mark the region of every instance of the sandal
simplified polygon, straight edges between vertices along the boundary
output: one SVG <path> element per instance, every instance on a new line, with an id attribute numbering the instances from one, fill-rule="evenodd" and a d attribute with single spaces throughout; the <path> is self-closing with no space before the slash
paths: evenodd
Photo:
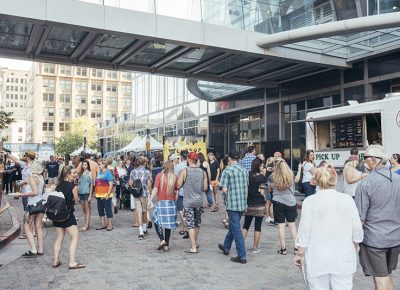
<path id="1" fill-rule="evenodd" d="M 163 250 L 164 247 L 168 245 L 167 244 L 165 241 L 164 243 L 160 244 L 158 248 L 156 249 L 159 251 Z"/>
<path id="2" fill-rule="evenodd" d="M 80 232 L 88 231 L 89 229 L 90 228 L 84 226 L 80 228 L 79 231 Z"/>
<path id="3" fill-rule="evenodd" d="M 77 269 L 81 269 L 87 267 L 85 265 L 78 263 L 76 265 L 71 267 L 70 265 L 69 270 Z"/>
<path id="4" fill-rule="evenodd" d="M 295 247 L 294 250 L 294 254 L 297 254 L 299 250 L 299 249 Z"/>
<path id="5" fill-rule="evenodd" d="M 277 251 L 277 253 L 283 255 L 287 255 L 287 253 L 286 248 L 282 248 L 284 249 L 281 248 L 280 250 Z"/>
<path id="6" fill-rule="evenodd" d="M 63 264 L 59 261 L 58 263 L 52 265 L 53 268 L 56 268 L 60 266 L 61 265 Z"/>
<path id="7" fill-rule="evenodd" d="M 29 250 L 30 251 L 28 251 L 23 254 L 22 255 L 23 258 L 32 258 L 37 256 L 37 253 L 33 253 L 33 252 Z"/>
<path id="8" fill-rule="evenodd" d="M 198 251 L 193 251 L 190 249 L 186 250 L 183 252 L 190 254 L 198 254 Z"/>
<path id="9" fill-rule="evenodd" d="M 97 230 L 103 230 L 108 228 L 105 226 L 103 227 L 99 227 L 95 229 Z"/>
<path id="10" fill-rule="evenodd" d="M 213 212 L 218 212 L 218 208 L 216 207 L 215 207 L 210 211 Z"/>
<path id="11" fill-rule="evenodd" d="M 109 228 L 107 228 L 107 231 L 112 231 L 113 229 L 113 227 Z"/>
<path id="12" fill-rule="evenodd" d="M 181 230 L 180 232 L 179 230 L 179 235 L 185 235 L 186 232 Z"/>

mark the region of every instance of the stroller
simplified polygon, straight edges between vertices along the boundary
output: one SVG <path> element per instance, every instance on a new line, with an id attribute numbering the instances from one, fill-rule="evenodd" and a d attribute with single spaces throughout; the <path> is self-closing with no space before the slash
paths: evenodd
<path id="1" fill-rule="evenodd" d="M 131 194 L 129 188 L 128 182 L 129 180 L 129 176 L 125 176 L 121 178 L 120 179 L 120 187 L 121 193 L 120 198 L 121 202 L 126 208 L 130 208 L 130 202 Z"/>

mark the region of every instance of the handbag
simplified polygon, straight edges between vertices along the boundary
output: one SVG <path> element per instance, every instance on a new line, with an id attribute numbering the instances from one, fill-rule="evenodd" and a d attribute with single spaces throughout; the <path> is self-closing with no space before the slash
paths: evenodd
<path id="1" fill-rule="evenodd" d="M 28 205 L 27 208 L 29 215 L 33 215 L 46 212 L 45 211 L 45 209 L 43 203 L 44 200 L 41 200 L 36 203 L 32 205 Z"/>
<path id="2" fill-rule="evenodd" d="M 304 193 L 305 191 L 305 190 L 302 183 L 303 177 L 303 175 L 304 169 L 302 165 L 301 170 L 299 181 L 297 185 L 297 189 L 300 193 Z"/>

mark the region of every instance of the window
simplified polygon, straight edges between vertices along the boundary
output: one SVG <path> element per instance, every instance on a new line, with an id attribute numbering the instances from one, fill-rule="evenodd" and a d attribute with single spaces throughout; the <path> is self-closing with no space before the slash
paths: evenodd
<path id="1" fill-rule="evenodd" d="M 91 90 L 94 91 L 100 91 L 101 93 L 102 89 L 102 83 L 100 82 L 92 82 L 91 86 Z"/>
<path id="2" fill-rule="evenodd" d="M 46 102 L 54 102 L 54 93 L 43 93 L 43 101 Z"/>
<path id="3" fill-rule="evenodd" d="M 78 104 L 86 104 L 87 102 L 87 97 L 85 96 L 76 96 L 76 100 Z"/>
<path id="4" fill-rule="evenodd" d="M 87 68 L 77 67 L 76 68 L 76 75 L 81 76 L 87 76 Z"/>
<path id="5" fill-rule="evenodd" d="M 71 109 L 69 108 L 60 108 L 59 111 L 59 117 L 62 118 L 67 118 L 71 117 Z"/>
<path id="6" fill-rule="evenodd" d="M 184 134 L 187 135 L 197 135 L 198 130 L 198 120 L 191 120 L 193 121 L 184 122 Z"/>
<path id="7" fill-rule="evenodd" d="M 18 138 L 18 142 L 22 142 L 22 136 L 19 136 Z"/>
<path id="8" fill-rule="evenodd" d="M 86 110 L 84 109 L 76 109 L 75 112 L 76 117 L 80 117 L 86 115 Z"/>
<path id="9" fill-rule="evenodd" d="M 122 105 L 122 109 L 124 110 L 128 110 L 130 111 L 132 106 L 131 105 L 131 99 L 129 98 L 122 98 L 121 101 Z"/>
<path id="10" fill-rule="evenodd" d="M 9 94 L 6 94 L 6 99 L 9 99 Z"/>
<path id="11" fill-rule="evenodd" d="M 128 80 L 132 80 L 132 73 L 128 72 L 123 72 L 122 75 L 122 79 Z"/>
<path id="12" fill-rule="evenodd" d="M 62 132 L 69 131 L 70 127 L 69 123 L 60 122 L 59 125 L 59 131 Z"/>
<path id="13" fill-rule="evenodd" d="M 107 99 L 107 103 L 109 107 L 113 108 L 117 108 L 117 97 L 108 97 Z"/>
<path id="14" fill-rule="evenodd" d="M 52 122 L 43 122 L 42 125 L 42 130 L 45 131 L 51 131 L 49 132 L 53 131 L 53 129 L 54 123 Z"/>
<path id="15" fill-rule="evenodd" d="M 117 79 L 117 72 L 115 71 L 107 71 L 107 78 L 112 79 Z"/>
<path id="16" fill-rule="evenodd" d="M 60 89 L 63 90 L 71 90 L 72 86 L 72 84 L 71 80 L 61 79 L 59 82 Z"/>
<path id="17" fill-rule="evenodd" d="M 122 90 L 122 94 L 125 96 L 131 96 L 132 94 L 132 85 L 130 84 L 122 84 L 121 88 Z"/>
<path id="18" fill-rule="evenodd" d="M 108 120 L 116 117 L 117 115 L 117 113 L 112 111 L 107 111 L 106 119 L 108 119 Z"/>
<path id="19" fill-rule="evenodd" d="M 71 100 L 71 95 L 69 94 L 60 94 L 59 98 L 60 102 L 69 103 Z"/>
<path id="20" fill-rule="evenodd" d="M 176 135 L 176 131 L 177 125 L 175 124 L 171 124 L 173 125 L 169 125 L 165 127 L 164 134 L 166 136 L 171 136 Z"/>
<path id="21" fill-rule="evenodd" d="M 43 67 L 43 73 L 54 74 L 55 72 L 55 65 L 53 64 L 44 64 Z"/>
<path id="22" fill-rule="evenodd" d="M 115 83 L 108 83 L 107 86 L 107 92 L 117 92 L 117 84 Z"/>
<path id="23" fill-rule="evenodd" d="M 91 100 L 91 104 L 96 104 L 101 105 L 102 103 L 102 98 L 100 97 L 92 96 Z"/>
<path id="24" fill-rule="evenodd" d="M 16 77 L 15 82 L 18 83 L 18 78 L 17 79 Z"/>
<path id="25" fill-rule="evenodd" d="M 44 107 L 43 110 L 43 117 L 54 117 L 54 107 Z"/>
<path id="26" fill-rule="evenodd" d="M 102 78 L 103 74 L 103 70 L 101 69 L 92 69 L 92 77 L 95 77 Z"/>
<path id="27" fill-rule="evenodd" d="M 76 81 L 75 86 L 76 90 L 79 91 L 87 91 L 87 87 L 88 83 L 85 81 Z"/>
<path id="28" fill-rule="evenodd" d="M 101 112 L 93 112 L 92 110 L 91 114 L 91 118 L 101 118 Z"/>
<path id="29" fill-rule="evenodd" d="M 71 74 L 71 68 L 70 66 L 60 65 L 60 74 L 70 76 Z"/>
<path id="30" fill-rule="evenodd" d="M 22 133 L 23 132 L 23 128 L 21 127 L 19 127 L 18 130 L 19 133 Z"/>
<path id="31" fill-rule="evenodd" d="M 55 81 L 54 79 L 44 78 L 43 79 L 43 87 L 45 88 L 54 89 L 55 87 Z"/>

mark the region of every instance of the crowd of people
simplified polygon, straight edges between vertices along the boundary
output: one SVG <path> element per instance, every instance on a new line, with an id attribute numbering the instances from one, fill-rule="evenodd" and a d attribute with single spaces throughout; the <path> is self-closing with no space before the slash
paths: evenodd
<path id="1" fill-rule="evenodd" d="M 373 276 L 376 290 L 394 289 L 391 273 L 396 268 L 400 250 L 400 154 L 387 155 L 383 147 L 379 145 L 371 145 L 366 150 L 362 162 L 356 148 L 352 149 L 343 169 L 343 188 L 338 188 L 338 171 L 325 161 L 317 166 L 314 161 L 314 151 L 306 150 L 303 162 L 299 163 L 296 176 L 279 151 L 267 159 L 262 153 L 257 155 L 254 146 L 249 146 L 243 156 L 234 150 L 219 161 L 213 151 L 207 153 L 207 160 L 203 153 L 183 151 L 171 154 L 164 163 L 159 153 L 151 159 L 144 156 L 126 156 L 95 160 L 88 154 L 72 159 L 71 164 L 65 165 L 63 158 L 56 160 L 52 155 L 45 165 L 35 159 L 34 152 L 27 151 L 22 160 L 10 154 L 6 154 L 11 168 L 9 173 L 17 172 L 21 180 L 15 186 L 15 198 L 22 197 L 25 214 L 23 231 L 31 249 L 21 256 L 28 258 L 43 254 L 43 237 L 42 222 L 45 218 L 43 212 L 35 211 L 45 192 L 57 191 L 63 193 L 70 214 L 65 221 L 52 222 L 58 235 L 54 243 L 54 256 L 53 267 L 61 266 L 60 252 L 65 233 L 71 237 L 69 269 L 80 269 L 86 266 L 76 261 L 79 233 L 91 230 L 91 202 L 96 199 L 99 224 L 95 230 L 113 231 L 113 216 L 118 213 L 125 201 L 123 193 L 127 191 L 130 195 L 130 208 L 135 212 L 133 227 L 137 228 L 138 239 L 143 241 L 153 225 L 159 238 L 158 251 L 169 251 L 171 231 L 179 227 L 179 234 L 190 241 L 185 252 L 189 254 L 199 254 L 199 238 L 204 208 L 210 208 L 212 212 L 218 212 L 221 192 L 226 212 L 222 222 L 227 229 L 224 241 L 217 246 L 224 255 L 228 255 L 234 241 L 237 253 L 230 261 L 247 264 L 246 241 L 251 225 L 254 219 L 254 230 L 252 254 L 261 252 L 260 242 L 263 219 L 272 226 L 276 226 L 280 248 L 275 251 L 280 255 L 295 254 L 294 263 L 303 269 L 306 281 L 312 289 L 352 289 L 352 280 L 357 266 L 357 253 L 365 275 Z M 83 225 L 78 228 L 74 208 L 79 202 L 82 206 Z M 301 216 L 298 231 L 296 225 L 299 206 L 296 191 L 304 192 L 304 198 L 301 207 Z M 286 243 L 286 226 L 289 230 L 293 245 L 290 251 Z"/>

